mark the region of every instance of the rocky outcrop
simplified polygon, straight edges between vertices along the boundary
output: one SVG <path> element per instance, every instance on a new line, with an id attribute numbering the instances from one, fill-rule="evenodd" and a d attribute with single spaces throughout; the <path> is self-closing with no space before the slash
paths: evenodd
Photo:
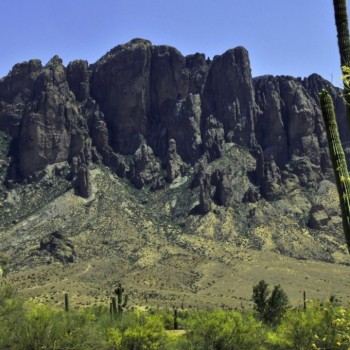
<path id="1" fill-rule="evenodd" d="M 221 123 L 211 115 L 206 119 L 205 126 L 204 130 L 205 130 L 203 137 L 205 154 L 210 161 L 214 160 L 220 157 L 222 153 L 225 141 L 225 132 L 222 123 Z"/>
<path id="2" fill-rule="evenodd" d="M 130 172 L 129 176 L 132 182 L 137 188 L 141 188 L 145 185 L 154 182 L 159 177 L 159 173 L 160 167 L 154 155 L 153 151 L 150 146 L 145 145 L 147 144 L 142 144 L 136 151 L 131 162 L 130 167 Z"/>
<path id="3" fill-rule="evenodd" d="M 216 56 L 210 67 L 203 94 L 203 108 L 205 116 L 211 116 L 218 120 L 223 126 L 226 142 L 234 142 L 252 148 L 255 144 L 255 122 L 258 112 L 258 108 L 255 102 L 255 93 L 252 79 L 248 52 L 242 47 L 238 47 L 228 51 L 221 56 Z"/>
<path id="4" fill-rule="evenodd" d="M 209 174 L 206 174 L 201 178 L 200 183 L 200 202 L 198 208 L 198 212 L 202 214 L 206 214 L 211 211 L 212 205 L 212 188 Z"/>
<path id="5" fill-rule="evenodd" d="M 186 66 L 190 72 L 189 79 L 189 93 L 198 94 L 202 93 L 204 87 L 208 72 L 211 61 L 205 59 L 205 55 L 197 53 L 195 54 L 186 56 Z"/>
<path id="6" fill-rule="evenodd" d="M 185 164 L 177 153 L 177 149 L 175 140 L 171 139 L 172 140 L 169 140 L 168 150 L 167 167 L 166 165 L 167 175 L 167 179 L 170 183 L 171 182 L 178 177 L 181 177 L 185 172 Z"/>
<path id="7" fill-rule="evenodd" d="M 262 113 L 258 115 L 256 133 L 257 141 L 262 150 L 265 162 L 272 162 L 269 179 L 276 178 L 278 184 L 277 188 L 283 185 L 278 172 L 285 172 L 297 175 L 298 181 L 303 186 L 313 187 L 324 177 L 332 177 L 332 172 L 328 152 L 328 146 L 323 124 L 322 116 L 319 106 L 318 92 L 323 88 L 330 89 L 336 98 L 339 116 L 344 115 L 344 104 L 339 96 L 339 92 L 327 82 L 317 75 L 313 75 L 303 80 L 290 77 L 279 77 L 265 76 L 254 79 L 256 94 L 256 100 Z M 344 125 L 345 121 L 340 119 L 339 124 Z"/>
<path id="8" fill-rule="evenodd" d="M 27 105 L 31 100 L 35 82 L 42 68 L 41 62 L 38 60 L 31 60 L 28 62 L 21 63 L 14 66 L 8 76 L 0 80 L 0 130 L 14 138 L 17 138 L 19 134 L 20 126 L 22 119 L 26 112 Z"/>
<path id="9" fill-rule="evenodd" d="M 68 64 L 67 69 L 67 79 L 69 86 L 70 90 L 74 93 L 77 101 L 81 102 L 89 98 L 90 80 L 88 68 L 88 62 L 81 60 L 77 60 Z"/>
<path id="10" fill-rule="evenodd" d="M 328 223 L 330 222 L 330 218 L 327 213 L 325 209 L 322 205 L 315 205 L 310 209 L 309 227 L 313 229 L 319 230 L 327 228 Z"/>
<path id="11" fill-rule="evenodd" d="M 149 41 L 136 39 L 127 44 L 118 46 L 104 56 L 94 64 L 92 73 L 91 90 L 92 97 L 96 100 L 105 116 L 108 127 L 111 132 L 111 145 L 115 151 L 127 154 L 133 154 L 139 147 L 146 133 L 149 121 L 148 118 L 150 111 L 150 76 L 152 45 Z"/>
<path id="12" fill-rule="evenodd" d="M 185 97 L 178 100 L 174 105 L 169 115 L 165 116 L 163 120 L 164 127 L 166 128 L 169 139 L 173 139 L 177 145 L 177 152 L 186 163 L 195 164 L 202 154 L 202 146 L 203 148 L 201 130 L 201 115 L 202 111 L 201 106 L 201 98 L 199 94 L 194 94 L 190 93 Z"/>
<path id="13" fill-rule="evenodd" d="M 174 104 L 178 100 L 185 97 L 187 95 L 189 88 L 189 73 L 186 67 L 186 61 L 184 56 L 174 48 L 162 45 L 154 47 L 152 51 L 152 55 L 150 77 L 151 101 L 151 110 L 152 120 L 168 115 L 172 109 Z"/>
<path id="14" fill-rule="evenodd" d="M 63 263 L 72 263 L 76 261 L 77 255 L 74 246 L 70 240 L 66 238 L 64 234 L 59 231 L 55 231 L 42 238 L 40 242 L 40 251 L 49 253 L 53 258 Z"/>
<path id="15" fill-rule="evenodd" d="M 27 106 L 26 114 L 22 118 L 18 142 L 18 175 L 22 178 L 28 178 L 35 175 L 36 172 L 44 170 L 47 165 L 57 163 L 71 159 L 75 156 L 79 155 L 88 136 L 85 120 L 80 114 L 78 109 L 75 104 L 74 96 L 70 90 L 66 78 L 65 69 L 60 58 L 56 55 L 41 71 L 37 78 L 33 87 L 32 95 L 32 99 Z"/>

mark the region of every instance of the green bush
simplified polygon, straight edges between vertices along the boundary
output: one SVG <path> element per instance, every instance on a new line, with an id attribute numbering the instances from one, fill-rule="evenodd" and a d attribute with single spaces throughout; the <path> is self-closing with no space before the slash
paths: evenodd
<path id="1" fill-rule="evenodd" d="M 165 345 L 167 342 L 167 336 L 165 331 L 163 319 L 162 315 L 147 315 L 146 313 L 134 312 L 133 314 L 134 318 L 130 318 L 127 322 L 124 321 L 119 323 L 119 327 L 109 328 L 107 331 L 108 335 L 108 342 L 113 345 L 115 349 L 122 350 L 152 350 L 165 349 Z"/>
<path id="2" fill-rule="evenodd" d="M 293 349 L 297 350 L 316 349 L 339 349 L 348 350 L 350 343 L 350 310 L 327 303 L 326 306 L 322 306 L 317 302 L 311 302 L 306 310 L 288 310 L 283 317 L 280 324 L 275 331 L 269 331 L 268 338 L 270 349 Z"/>
<path id="3" fill-rule="evenodd" d="M 72 311 L 68 313 L 63 310 L 55 308 L 39 303 L 27 302 L 24 306 L 23 311 L 23 315 L 13 335 L 13 342 L 17 344 L 18 348 L 25 350 L 44 349 L 69 349 L 73 348 L 82 349 L 101 349 L 106 348 L 107 341 L 103 330 L 100 328 L 95 315 L 91 309 Z"/>
<path id="4" fill-rule="evenodd" d="M 191 346 L 187 349 L 206 350 L 233 350 L 237 349 L 244 350 L 253 350 L 264 349 L 263 345 L 265 341 L 266 335 L 265 329 L 260 322 L 255 320 L 253 316 L 248 314 L 244 315 L 238 312 L 230 312 L 219 310 L 217 311 L 205 311 L 194 313 L 190 320 L 187 322 L 186 327 L 188 330 L 188 339 Z"/>
<path id="5" fill-rule="evenodd" d="M 262 279 L 258 284 L 253 287 L 253 294 L 252 299 L 255 305 L 254 309 L 257 311 L 259 319 L 266 323 L 273 324 L 277 324 L 285 311 L 287 310 L 288 304 L 288 298 L 286 294 L 283 290 L 280 285 L 275 286 L 272 292 L 270 298 L 269 296 L 270 292 L 268 288 L 268 284 Z"/>

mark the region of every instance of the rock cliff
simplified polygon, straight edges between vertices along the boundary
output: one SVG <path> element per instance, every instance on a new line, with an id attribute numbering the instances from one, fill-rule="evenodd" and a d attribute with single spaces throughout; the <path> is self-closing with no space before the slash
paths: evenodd
<path id="1" fill-rule="evenodd" d="M 102 163 L 120 177 L 128 179 L 138 189 L 148 186 L 154 190 L 161 189 L 186 176 L 192 176 L 190 191 L 198 191 L 198 206 L 194 212 L 207 213 L 211 211 L 211 203 L 227 208 L 240 203 L 254 203 L 263 198 L 269 202 L 283 198 L 296 189 L 315 190 L 322 180 L 332 180 L 332 172 L 328 154 L 327 142 L 320 110 L 318 92 L 326 86 L 334 98 L 341 129 L 342 138 L 346 141 L 344 104 L 340 91 L 316 74 L 304 79 L 282 76 L 265 76 L 252 78 L 248 52 L 242 47 L 231 49 L 211 60 L 200 54 L 184 56 L 174 48 L 167 46 L 155 46 L 147 40 L 135 39 L 128 43 L 115 47 L 93 65 L 81 60 L 70 62 L 66 68 L 59 57 L 55 56 L 44 66 L 37 60 L 16 64 L 8 75 L 0 80 L 0 131 L 12 141 L 3 163 L 3 182 L 9 189 L 12 183 L 32 183 L 46 177 L 49 170 L 59 164 L 60 170 L 54 173 L 70 182 L 76 194 L 88 199 L 92 194 L 93 181 L 90 175 L 91 168 Z M 245 149 L 249 155 L 249 167 L 238 163 L 216 166 L 231 146 Z M 319 227 L 314 216 L 311 221 L 313 227 Z"/>

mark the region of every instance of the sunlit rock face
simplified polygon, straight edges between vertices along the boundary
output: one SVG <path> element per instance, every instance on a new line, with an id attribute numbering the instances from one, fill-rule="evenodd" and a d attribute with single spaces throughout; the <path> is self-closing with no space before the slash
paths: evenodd
<path id="1" fill-rule="evenodd" d="M 244 201 L 257 201 L 261 196 L 269 201 L 284 197 L 293 187 L 313 188 L 322 180 L 332 176 L 325 133 L 319 105 L 318 92 L 326 86 L 334 98 L 340 125 L 345 125 L 345 107 L 339 90 L 316 74 L 304 79 L 282 76 L 265 76 L 252 78 L 248 52 L 242 47 L 231 49 L 211 60 L 198 53 L 186 57 L 173 47 L 163 45 L 155 46 L 147 40 L 135 39 L 128 43 L 115 47 L 93 65 L 82 60 L 72 61 L 66 68 L 58 56 L 53 57 L 44 67 L 38 59 L 15 65 L 10 73 L 0 81 L 0 130 L 11 138 L 10 160 L 4 181 L 33 182 L 44 176 L 48 165 L 67 163 L 66 176 L 81 196 L 88 197 L 92 194 L 90 171 L 91 165 L 103 163 L 119 176 L 127 178 L 138 188 L 149 186 L 156 190 L 188 174 L 193 174 L 192 187 L 200 189 L 200 212 L 210 212 L 210 200 L 225 208 Z M 246 149 L 253 165 L 242 170 L 238 163 L 219 168 L 215 165 L 225 154 L 231 144 Z M 341 127 L 341 137 L 347 137 L 345 129 Z"/>

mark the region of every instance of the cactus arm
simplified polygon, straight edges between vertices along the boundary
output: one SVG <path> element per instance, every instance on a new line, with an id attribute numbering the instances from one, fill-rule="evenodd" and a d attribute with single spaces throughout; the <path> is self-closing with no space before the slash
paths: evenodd
<path id="1" fill-rule="evenodd" d="M 127 306 L 128 300 L 128 295 L 126 294 L 124 298 L 124 303 L 121 305 L 123 309 L 124 308 Z"/>
<path id="2" fill-rule="evenodd" d="M 346 66 L 350 67 L 350 42 L 349 35 L 348 20 L 347 13 L 346 0 L 333 0 L 334 11 L 335 17 L 336 26 L 337 30 L 338 44 L 340 55 L 341 63 L 341 67 Z"/>
<path id="3" fill-rule="evenodd" d="M 350 78 L 349 72 L 350 62 L 350 40 L 348 23 L 347 6 L 346 0 L 333 0 L 334 13 L 337 32 L 338 44 L 339 51 L 340 57 L 341 68 L 343 75 L 344 87 L 343 91 L 343 95 L 346 101 L 347 114 L 348 126 L 350 130 Z"/>
<path id="4" fill-rule="evenodd" d="M 331 97 L 326 90 L 322 90 L 320 94 L 321 106 L 329 146 L 329 150 L 337 186 L 340 202 L 343 226 L 345 238 L 349 252 L 350 252 L 350 182 L 345 155 L 340 140 L 332 98 Z"/>

